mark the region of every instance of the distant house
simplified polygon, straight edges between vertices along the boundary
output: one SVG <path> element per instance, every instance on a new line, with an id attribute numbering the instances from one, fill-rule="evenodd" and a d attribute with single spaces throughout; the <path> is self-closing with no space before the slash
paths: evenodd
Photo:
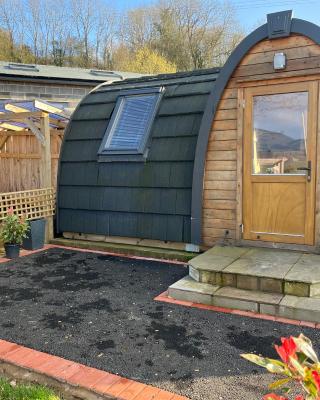
<path id="1" fill-rule="evenodd" d="M 101 70 L 63 67 L 44 65 L 26 64 L 0 61 L 0 101 L 9 99 L 24 100 L 42 99 L 48 101 L 69 102 L 78 103 L 80 99 L 96 86 L 104 82 L 112 82 L 141 76 L 141 74 Z"/>
<path id="2" fill-rule="evenodd" d="M 248 244 L 256 243 L 287 247 L 301 245 L 309 249 L 320 248 L 319 132 L 319 97 L 320 27 L 303 20 L 292 18 L 290 10 L 268 15 L 267 22 L 246 37 L 237 47 L 222 68 L 131 79 L 98 88 L 84 98 L 73 116 L 67 129 L 61 151 L 58 186 L 57 230 L 68 237 L 108 240 L 112 236 L 173 242 L 210 247 L 218 242 Z"/>

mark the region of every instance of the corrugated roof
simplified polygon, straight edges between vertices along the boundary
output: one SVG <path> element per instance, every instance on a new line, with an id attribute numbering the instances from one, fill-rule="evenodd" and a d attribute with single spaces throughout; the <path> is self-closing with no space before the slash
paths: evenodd
<path id="1" fill-rule="evenodd" d="M 142 76 L 142 74 L 128 72 L 100 70 L 96 69 L 88 69 L 65 67 L 61 67 L 49 65 L 29 64 L 16 63 L 4 61 L 0 61 L 0 77 L 30 78 L 75 81 L 84 81 L 96 83 L 107 81 L 117 81 L 129 78 L 137 78 Z"/>

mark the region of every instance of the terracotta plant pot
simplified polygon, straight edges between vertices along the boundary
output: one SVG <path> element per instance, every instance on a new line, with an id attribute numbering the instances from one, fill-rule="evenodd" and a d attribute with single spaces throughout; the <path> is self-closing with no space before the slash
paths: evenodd
<path id="1" fill-rule="evenodd" d="M 18 244 L 4 244 L 6 258 L 13 259 L 18 258 L 20 254 L 20 245 Z"/>

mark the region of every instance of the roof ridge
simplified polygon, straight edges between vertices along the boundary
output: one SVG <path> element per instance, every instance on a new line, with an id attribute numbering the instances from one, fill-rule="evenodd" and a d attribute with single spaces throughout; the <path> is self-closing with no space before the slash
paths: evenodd
<path id="1" fill-rule="evenodd" d="M 205 69 L 200 69 L 189 71 L 178 71 L 180 72 L 162 74 L 141 76 L 142 77 L 133 77 L 127 78 L 123 80 L 118 81 L 114 81 L 111 83 L 102 84 L 99 88 L 103 87 L 115 87 L 128 84 L 141 83 L 150 83 L 159 81 L 164 80 L 190 78 L 195 77 L 199 77 L 207 75 L 215 75 L 220 73 L 221 68 L 209 68 Z"/>

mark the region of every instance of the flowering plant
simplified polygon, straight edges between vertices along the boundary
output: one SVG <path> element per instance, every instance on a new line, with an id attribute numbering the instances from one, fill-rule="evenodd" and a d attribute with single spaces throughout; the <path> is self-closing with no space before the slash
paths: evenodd
<path id="1" fill-rule="evenodd" d="M 15 214 L 11 207 L 7 212 L 7 216 L 3 220 L 0 227 L 0 239 L 6 244 L 22 244 L 23 239 L 27 236 L 27 233 L 29 229 L 28 223 L 26 221 L 24 217 L 20 217 Z"/>
<path id="2" fill-rule="evenodd" d="M 317 356 L 313 348 L 310 340 L 302 334 L 298 337 L 281 338 L 281 346 L 275 345 L 276 350 L 282 361 L 273 359 L 261 357 L 254 354 L 243 354 L 242 357 L 256 364 L 265 368 L 273 374 L 282 375 L 282 378 L 277 380 L 268 386 L 271 390 L 282 388 L 285 394 L 289 393 L 291 389 L 285 386 L 292 382 L 297 383 L 303 390 L 306 394 L 296 396 L 294 400 L 320 400 L 320 364 Z M 264 396 L 264 400 L 287 400 L 289 398 L 272 393 Z"/>

